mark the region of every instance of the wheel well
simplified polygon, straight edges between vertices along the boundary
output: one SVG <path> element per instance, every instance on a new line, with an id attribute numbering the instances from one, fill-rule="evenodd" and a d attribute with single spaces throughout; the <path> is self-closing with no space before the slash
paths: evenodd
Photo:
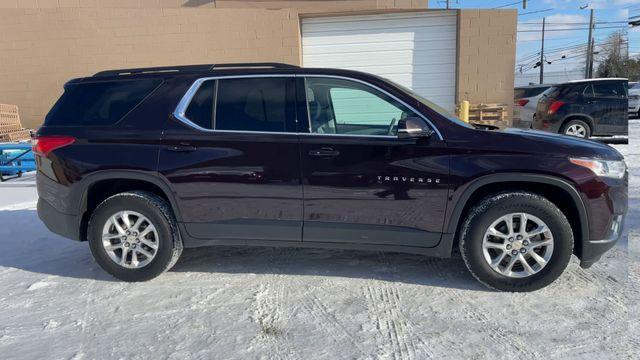
<path id="1" fill-rule="evenodd" d="M 573 120 L 580 120 L 585 122 L 589 128 L 591 134 L 593 134 L 594 128 L 594 126 L 592 122 L 589 118 L 582 116 L 577 115 L 573 115 L 566 118 L 563 122 L 561 128 L 563 127 L 569 122 Z"/>
<path id="2" fill-rule="evenodd" d="M 86 207 L 81 220 L 81 241 L 87 240 L 87 226 L 92 213 L 98 205 L 108 198 L 116 194 L 129 191 L 147 191 L 159 196 L 164 199 L 170 204 L 167 194 L 158 186 L 148 181 L 132 179 L 104 179 L 91 184 L 87 191 L 86 198 Z"/>
<path id="3" fill-rule="evenodd" d="M 474 191 L 467 201 L 458 221 L 455 238 L 454 249 L 457 249 L 460 231 L 468 212 L 472 207 L 483 199 L 491 195 L 499 193 L 515 191 L 524 191 L 540 195 L 544 197 L 556 205 L 564 214 L 567 218 L 571 226 L 574 237 L 574 254 L 581 256 L 582 246 L 580 239 L 582 239 L 582 229 L 579 211 L 573 199 L 569 193 L 563 189 L 557 186 L 542 183 L 530 182 L 500 182 L 489 184 L 482 186 Z"/>

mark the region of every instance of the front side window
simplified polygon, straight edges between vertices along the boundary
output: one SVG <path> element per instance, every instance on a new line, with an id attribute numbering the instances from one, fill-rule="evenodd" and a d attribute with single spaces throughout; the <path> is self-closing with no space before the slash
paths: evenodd
<path id="1" fill-rule="evenodd" d="M 265 132 L 295 132 L 294 128 L 288 120 L 295 116 L 295 105 L 287 100 L 293 98 L 288 93 L 293 90 L 293 77 L 257 77 L 255 78 L 238 78 L 218 80 L 218 88 L 216 98 L 215 118 L 214 122 L 216 130 L 256 131 Z"/>
<path id="2" fill-rule="evenodd" d="M 397 131 L 397 124 L 400 119 L 417 116 L 408 108 L 392 98 L 378 90 L 361 83 L 343 79 L 316 77 L 309 77 L 305 79 L 310 132 L 321 134 L 374 135 L 395 135 Z"/>

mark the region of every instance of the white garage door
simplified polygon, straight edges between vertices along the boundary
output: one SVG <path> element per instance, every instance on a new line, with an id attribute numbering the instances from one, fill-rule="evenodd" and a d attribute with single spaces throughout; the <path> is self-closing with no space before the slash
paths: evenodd
<path id="1" fill-rule="evenodd" d="M 412 89 L 422 96 L 453 112 L 455 106 L 456 66 L 456 43 L 457 21 L 455 12 L 438 11 L 430 13 L 394 14 L 308 18 L 302 21 L 303 66 L 308 67 L 326 67 L 358 70 L 382 76 Z"/>

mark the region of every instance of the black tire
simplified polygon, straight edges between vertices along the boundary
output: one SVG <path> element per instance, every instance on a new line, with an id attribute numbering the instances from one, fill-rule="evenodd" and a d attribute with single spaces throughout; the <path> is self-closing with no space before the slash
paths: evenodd
<path id="1" fill-rule="evenodd" d="M 560 133 L 565 135 L 577 137 L 584 138 L 588 139 L 591 135 L 591 129 L 589 125 L 585 122 L 581 120 L 573 119 L 575 120 L 571 120 L 564 124 L 561 128 Z M 571 126 L 575 126 L 573 125 L 583 127 L 585 132 L 585 137 L 574 135 L 567 133 L 571 127 Z"/>
<path id="2" fill-rule="evenodd" d="M 141 191 L 132 191 L 114 195 L 103 201 L 92 213 L 88 226 L 88 239 L 92 255 L 98 264 L 107 272 L 118 279 L 129 282 L 145 281 L 156 277 L 168 270 L 176 263 L 182 253 L 183 247 L 175 219 L 169 204 L 162 198 L 152 193 Z M 113 214 L 125 210 L 134 211 L 143 215 L 151 221 L 155 227 L 158 234 L 158 246 L 156 255 L 147 265 L 136 269 L 127 268 L 118 264 L 110 258 L 102 243 L 102 230 L 106 222 Z"/>
<path id="3" fill-rule="evenodd" d="M 468 269 L 476 279 L 488 287 L 497 290 L 515 292 L 524 292 L 537 290 L 548 285 L 558 278 L 567 266 L 573 251 L 573 234 L 569 222 L 560 209 L 544 197 L 532 193 L 522 192 L 506 192 L 487 197 L 481 201 L 470 210 L 461 229 L 459 246 L 462 257 Z M 517 278 L 506 276 L 493 269 L 484 258 L 482 244 L 485 233 L 494 221 L 507 214 L 523 212 L 533 215 L 546 223 L 553 235 L 553 250 L 550 258 L 546 265 L 536 273 L 527 277 Z"/>

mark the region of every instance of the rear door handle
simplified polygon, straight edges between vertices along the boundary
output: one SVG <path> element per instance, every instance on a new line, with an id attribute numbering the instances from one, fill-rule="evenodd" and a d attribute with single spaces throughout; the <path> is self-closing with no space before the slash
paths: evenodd
<path id="1" fill-rule="evenodd" d="M 180 143 L 179 145 L 169 146 L 168 149 L 169 151 L 178 152 L 192 152 L 196 150 L 198 148 L 187 143 Z"/>
<path id="2" fill-rule="evenodd" d="M 315 157 L 328 158 L 335 157 L 339 156 L 340 152 L 329 147 L 324 147 L 320 149 L 311 150 L 309 151 L 309 155 Z"/>

